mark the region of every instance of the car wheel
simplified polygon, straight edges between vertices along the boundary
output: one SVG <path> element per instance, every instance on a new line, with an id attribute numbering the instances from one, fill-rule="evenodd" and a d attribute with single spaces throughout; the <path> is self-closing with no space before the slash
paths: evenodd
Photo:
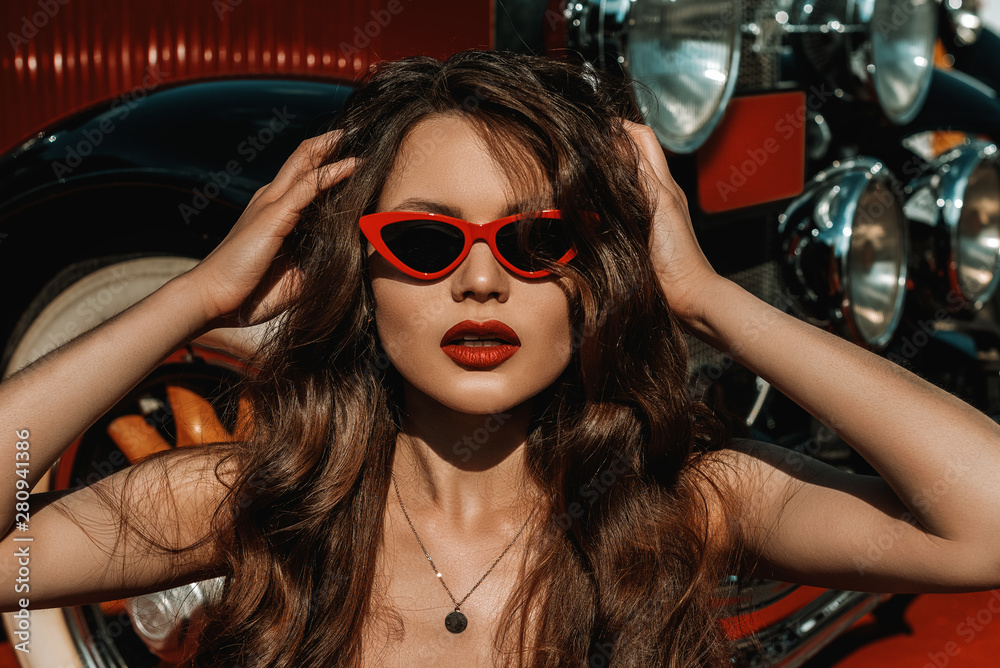
<path id="1" fill-rule="evenodd" d="M 238 352 L 248 339 L 246 330 L 217 330 L 173 354 L 74 443 L 32 491 L 37 492 L 92 483 L 155 450 L 150 441 L 174 448 L 204 439 L 221 440 L 235 429 L 239 404 L 230 392 L 241 373 Z M 71 339 L 110 318 L 196 265 L 197 259 L 173 256 L 99 258 L 73 265 L 57 274 L 40 292 L 8 337 L 3 356 L 5 377 Z M 134 599 L 59 609 L 30 611 L 30 653 L 14 651 L 21 665 L 27 668 L 76 667 L 83 668 L 169 666 L 170 634 L 154 626 L 159 620 L 169 625 L 171 610 L 169 595 L 152 594 Z M 190 421 L 179 419 L 179 402 L 205 414 L 205 405 L 213 409 L 214 424 L 191 426 Z M 16 648 L 18 620 L 11 612 L 3 615 L 8 637 Z M 139 426 L 147 441 L 126 438 L 113 424 Z M 212 586 L 206 583 L 201 589 L 210 593 Z"/>

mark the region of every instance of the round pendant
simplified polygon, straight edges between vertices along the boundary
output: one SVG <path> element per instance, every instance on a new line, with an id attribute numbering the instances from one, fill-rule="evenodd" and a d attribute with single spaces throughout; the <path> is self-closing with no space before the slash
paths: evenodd
<path id="1" fill-rule="evenodd" d="M 445 621 L 445 625 L 448 631 L 455 634 L 460 633 L 465 630 L 468 624 L 466 616 L 460 611 L 457 609 L 447 615 Z"/>

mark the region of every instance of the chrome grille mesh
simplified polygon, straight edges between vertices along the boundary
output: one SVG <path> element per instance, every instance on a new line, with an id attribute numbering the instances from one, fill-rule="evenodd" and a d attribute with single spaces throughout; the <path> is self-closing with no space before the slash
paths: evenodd
<path id="1" fill-rule="evenodd" d="M 774 89 L 778 84 L 780 76 L 779 58 L 783 30 L 774 17 L 778 10 L 775 0 L 744 0 L 742 17 L 744 29 L 742 39 L 739 70 L 736 87 L 737 92 L 747 92 Z"/>

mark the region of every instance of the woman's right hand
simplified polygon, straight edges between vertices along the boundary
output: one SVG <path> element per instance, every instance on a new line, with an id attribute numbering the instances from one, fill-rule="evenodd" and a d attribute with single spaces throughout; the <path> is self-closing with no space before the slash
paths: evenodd
<path id="1" fill-rule="evenodd" d="M 276 257 L 284 239 L 295 226 L 302 210 L 320 193 L 351 174 L 356 163 L 353 158 L 318 167 L 342 132 L 338 130 L 305 140 L 283 165 L 273 181 L 257 191 L 235 225 L 219 246 L 186 275 L 196 281 L 209 328 L 254 325 L 270 319 L 282 312 L 298 288 L 299 271 Z"/>
<path id="2" fill-rule="evenodd" d="M 634 142 L 639 152 L 639 176 L 654 206 L 653 227 L 650 240 L 650 257 L 664 295 L 671 309 L 686 325 L 695 327 L 704 303 L 712 300 L 712 287 L 717 284 L 718 275 L 712 267 L 698 243 L 685 194 L 671 174 L 664 152 L 654 131 L 648 126 L 622 119 L 623 126 Z"/>

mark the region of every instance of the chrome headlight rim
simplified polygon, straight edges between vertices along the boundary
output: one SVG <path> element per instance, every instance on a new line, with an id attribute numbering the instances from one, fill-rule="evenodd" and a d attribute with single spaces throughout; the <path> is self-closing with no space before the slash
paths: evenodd
<path id="1" fill-rule="evenodd" d="M 938 13 L 936 0 L 926 0 L 920 4 L 921 18 L 926 21 L 926 28 L 922 31 L 923 53 L 914 55 L 914 62 L 922 58 L 922 70 L 917 80 L 915 94 L 904 104 L 892 106 L 885 91 L 893 89 L 885 83 L 886 72 L 896 60 L 883 61 L 882 52 L 889 36 L 898 33 L 906 24 L 886 25 L 886 3 L 896 3 L 887 10 L 894 16 L 912 16 L 919 12 L 901 9 L 893 14 L 902 0 L 857 0 L 846 5 L 829 0 L 795 0 L 792 13 L 796 23 L 785 26 L 786 31 L 794 34 L 804 57 L 818 74 L 836 87 L 836 97 L 847 96 L 875 103 L 886 118 L 895 124 L 906 124 L 915 118 L 925 103 L 929 91 L 933 65 L 934 46 L 937 34 Z"/>
<path id="2" fill-rule="evenodd" d="M 635 12 L 653 0 L 582 0 L 577 2 L 568 3 L 564 15 L 570 27 L 568 33 L 568 46 L 586 55 L 593 56 L 605 67 L 621 67 L 633 80 L 633 89 L 641 107 L 648 90 L 653 90 L 648 77 L 644 80 L 642 73 L 636 74 L 631 42 L 635 41 Z M 691 154 L 705 143 L 721 121 L 736 89 L 742 45 L 742 25 L 743 0 L 722 0 L 731 6 L 732 19 L 730 29 L 731 42 L 720 38 L 717 43 L 726 45 L 730 50 L 725 74 L 727 78 L 723 88 L 712 90 L 719 95 L 710 114 L 701 117 L 697 129 L 686 131 L 673 128 L 666 122 L 665 106 L 657 96 L 657 115 L 650 117 L 641 110 L 663 146 L 675 154 Z M 706 20 L 699 24 L 690 26 L 689 36 L 696 34 L 698 41 L 714 35 Z M 672 0 L 670 5 L 681 4 L 686 0 Z M 673 52 L 663 50 L 664 57 Z M 688 0 L 694 5 L 699 0 Z M 704 98 L 711 104 L 711 98 Z"/>
<path id="3" fill-rule="evenodd" d="M 946 152 L 931 162 L 931 168 L 940 175 L 937 191 L 942 220 L 946 228 L 950 244 L 947 253 L 947 264 L 950 288 L 960 297 L 960 302 L 978 311 L 995 292 L 1000 282 L 1000 248 L 995 249 L 992 276 L 990 282 L 976 294 L 969 292 L 959 277 L 960 268 L 961 220 L 967 190 L 973 174 L 983 166 L 1000 171 L 1000 153 L 996 144 L 986 140 L 974 140 L 969 143 Z"/>
<path id="4" fill-rule="evenodd" d="M 705 143 L 722 120 L 732 98 L 737 83 L 742 45 L 742 32 L 739 25 L 742 21 L 742 0 L 731 0 L 733 15 L 738 18 L 731 33 L 733 41 L 728 45 L 731 51 L 729 59 L 726 84 L 720 94 L 713 111 L 703 119 L 699 128 L 693 132 L 682 135 L 664 127 L 659 114 L 650 124 L 662 145 L 673 153 L 688 154 L 697 150 Z M 630 68 L 630 73 L 636 74 L 630 66 L 630 54 L 627 48 L 629 34 L 625 32 L 625 51 L 619 52 L 624 58 L 623 65 Z M 606 2 L 610 4 L 616 1 L 631 6 L 636 5 L 644 0 L 602 0 L 602 4 Z M 637 97 L 641 100 L 641 88 L 635 88 Z M 636 76 L 636 81 L 643 84 L 641 76 Z M 640 109 L 646 117 L 645 111 Z"/>
<path id="5" fill-rule="evenodd" d="M 901 257 L 894 281 L 895 289 L 886 324 L 878 336 L 867 336 L 862 331 L 861 319 L 856 313 L 859 300 L 856 295 L 852 293 L 850 240 L 846 240 L 841 267 L 844 284 L 845 299 L 841 307 L 844 312 L 846 322 L 860 340 L 873 349 L 882 349 L 889 344 L 903 317 L 909 261 L 909 238 L 906 219 L 902 208 L 901 185 L 890 171 L 879 161 L 869 158 L 859 158 L 851 162 L 857 170 L 866 170 L 863 175 L 871 180 L 867 187 L 883 189 L 892 199 L 894 205 L 894 214 L 899 225 L 898 236 Z M 859 228 L 858 207 L 864 194 L 862 191 L 855 202 L 855 214 L 852 223 L 852 228 Z M 862 190 L 867 188 L 862 184 Z"/>
<path id="6" fill-rule="evenodd" d="M 867 43 L 868 55 L 866 70 L 869 76 L 869 84 L 880 107 L 888 119 L 896 124 L 903 125 L 913 120 L 922 108 L 929 92 L 933 69 L 934 47 L 938 32 L 938 10 L 936 0 L 925 0 L 922 4 L 924 14 L 922 18 L 929 22 L 923 34 L 925 49 L 923 54 L 916 56 L 923 60 L 922 71 L 915 83 L 917 88 L 916 93 L 909 101 L 899 109 L 889 107 L 885 100 L 879 78 L 883 63 L 878 62 L 876 43 L 878 39 L 877 32 L 882 31 L 882 27 L 875 18 L 879 9 L 879 3 L 897 2 L 899 0 L 865 0 L 870 3 L 870 13 L 868 21 Z M 894 26 L 892 30 L 899 30 L 900 26 Z M 885 38 L 884 31 L 881 37 Z"/>
<path id="7" fill-rule="evenodd" d="M 890 342 L 902 319 L 908 273 L 909 240 L 902 208 L 899 182 L 879 160 L 862 156 L 834 164 L 816 175 L 803 194 L 793 201 L 779 218 L 779 235 L 782 239 L 786 265 L 793 275 L 793 289 L 797 289 L 801 309 L 816 325 L 829 326 L 846 338 L 874 350 L 881 350 Z M 900 257 L 892 281 L 894 293 L 884 315 L 881 331 L 870 334 L 856 307 L 857 298 L 851 276 L 852 262 L 851 244 L 855 229 L 859 226 L 859 206 L 870 189 L 881 189 L 891 199 L 884 209 L 891 207 L 898 226 L 894 240 L 898 245 Z"/>

